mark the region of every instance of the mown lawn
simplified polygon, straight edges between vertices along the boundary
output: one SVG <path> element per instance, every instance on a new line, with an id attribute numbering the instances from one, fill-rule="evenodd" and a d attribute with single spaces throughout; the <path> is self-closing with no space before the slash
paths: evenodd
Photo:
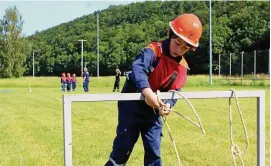
<path id="1" fill-rule="evenodd" d="M 46 165 L 50 166 L 55 165 L 63 165 L 63 111 L 61 98 L 63 94 L 68 94 L 68 92 L 63 93 L 61 92 L 58 78 L 40 79 L 23 78 L 11 86 L 9 80 L 0 80 L 0 114 L 0 165 L 6 166 L 7 165 Z M 215 165 L 220 166 L 233 165 L 230 151 L 228 99 L 208 99 L 206 100 L 191 100 L 200 117 L 206 131 L 206 135 L 202 134 L 200 129 L 175 114 L 169 114 L 168 121 L 184 166 L 189 165 L 195 166 L 202 165 Z M 91 165 L 95 166 L 102 165 L 106 162 L 110 154 L 117 124 L 117 111 L 116 102 L 102 102 L 82 103 L 72 103 L 73 150 L 73 165 Z M 257 162 L 256 157 L 256 130 L 256 99 L 239 99 L 240 104 L 247 128 L 250 144 L 248 152 L 243 157 L 246 165 L 254 166 Z M 228 90 L 231 88 L 238 90 L 265 90 L 266 94 L 266 165 L 269 165 L 269 145 L 270 136 L 269 132 L 270 106 L 270 91 L 268 87 L 232 86 L 205 86 L 204 81 L 201 86 L 197 83 L 193 86 L 188 86 L 182 91 L 191 91 Z M 177 165 L 177 161 L 173 147 L 165 127 L 163 130 L 164 135 L 162 141 L 162 152 L 163 164 L 166 166 Z M 245 146 L 245 139 L 241 122 L 235 102 L 233 102 L 233 115 L 234 139 L 242 150 Z M 92 82 L 89 93 L 111 93 L 113 84 L 112 82 L 113 78 L 100 78 Z M 136 166 L 143 165 L 144 152 L 141 139 L 139 139 L 129 160 L 128 165 Z M 196 121 L 196 119 L 190 109 L 182 99 L 176 105 L 175 109 Z M 76 92 L 71 92 L 71 94 L 77 94 L 84 93 L 80 83 Z M 32 92 L 28 92 L 28 83 L 32 88 Z"/>

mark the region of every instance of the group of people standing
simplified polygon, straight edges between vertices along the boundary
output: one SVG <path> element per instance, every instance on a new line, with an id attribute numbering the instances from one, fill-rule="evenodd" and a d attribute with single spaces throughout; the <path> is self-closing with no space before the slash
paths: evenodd
<path id="1" fill-rule="evenodd" d="M 71 77 L 70 73 L 62 73 L 61 81 L 61 85 L 62 91 L 66 91 L 66 89 L 69 93 L 72 89 L 72 91 L 75 91 L 77 82 L 76 75 L 74 72 Z M 89 84 L 90 78 L 89 73 L 87 68 L 85 66 L 83 74 L 83 88 L 85 92 L 88 92 L 89 90 Z M 115 81 L 113 91 L 114 93 L 117 89 L 117 92 L 119 92 L 120 81 L 121 73 L 121 72 L 118 68 L 114 71 L 116 72 L 115 77 Z"/>
<path id="2" fill-rule="evenodd" d="M 66 89 L 69 93 L 71 90 L 75 91 L 76 87 L 76 82 L 77 82 L 76 78 L 76 74 L 74 73 L 73 73 L 71 78 L 70 72 L 69 74 L 68 72 L 66 76 L 66 73 L 62 73 L 61 81 L 61 85 L 62 91 L 66 91 Z"/>
<path id="3" fill-rule="evenodd" d="M 77 83 L 76 75 L 74 72 L 71 77 L 70 73 L 67 73 L 67 76 L 66 73 L 62 73 L 61 81 L 61 85 L 62 91 L 66 91 L 67 90 L 68 92 L 73 91 L 75 91 Z M 89 83 L 89 74 L 87 69 L 85 66 L 83 74 L 83 88 L 85 92 L 88 92 L 89 91 L 88 87 Z"/>

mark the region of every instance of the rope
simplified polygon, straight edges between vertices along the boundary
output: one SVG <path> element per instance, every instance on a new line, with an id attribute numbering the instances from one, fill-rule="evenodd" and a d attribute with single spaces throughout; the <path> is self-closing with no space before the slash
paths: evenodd
<path id="1" fill-rule="evenodd" d="M 185 119 L 189 121 L 198 127 L 201 128 L 203 134 L 205 134 L 205 130 L 204 130 L 200 119 L 195 109 L 189 100 L 179 92 L 174 90 L 170 90 L 169 92 L 177 93 L 180 96 L 184 99 L 185 99 L 185 100 L 193 111 L 197 118 L 199 122 L 199 124 L 198 124 L 195 122 L 186 117 L 180 113 L 176 111 L 173 109 L 168 109 L 168 111 L 173 112 Z M 178 162 L 178 165 L 181 166 L 181 162 L 178 151 L 177 152 L 177 148 L 174 140 L 170 131 L 170 128 L 166 120 L 166 117 L 162 117 L 163 120 L 167 127 L 168 132 L 174 148 Z M 157 98 L 158 102 L 160 100 L 159 95 L 160 97 L 160 92 L 158 89 L 157 94 Z M 159 109 L 159 113 L 161 109 L 164 109 L 160 107 Z"/>
<path id="2" fill-rule="evenodd" d="M 240 149 L 237 144 L 235 144 L 233 140 L 233 136 L 232 131 L 233 131 L 232 126 L 232 115 L 231 96 L 229 99 L 229 107 L 230 133 L 230 140 L 231 144 L 230 148 L 234 166 L 236 166 L 236 161 L 235 156 L 238 156 L 241 162 L 242 166 L 244 166 L 244 162 L 241 155 L 245 154 L 247 152 L 249 145 L 249 141 L 245 124 L 242 113 L 239 103 L 238 98 L 234 89 L 231 89 L 232 93 L 233 94 L 231 95 L 235 97 L 238 110 L 242 123 L 246 139 L 246 146 L 244 150 L 242 152 Z M 168 111 L 173 112 L 177 114 L 183 118 L 189 121 L 198 127 L 201 128 L 203 134 L 207 133 L 204 131 L 201 121 L 196 111 L 190 101 L 184 96 L 179 92 L 174 90 L 170 90 L 169 92 L 177 93 L 180 96 L 185 100 L 193 111 L 196 116 L 198 120 L 199 124 L 191 120 L 173 109 L 168 109 Z M 170 128 L 166 120 L 166 117 L 162 117 L 163 120 L 167 127 L 168 132 L 174 148 L 178 161 L 178 165 L 181 166 L 181 162 L 178 151 L 177 150 L 175 142 L 170 131 Z M 158 89 L 157 94 L 157 98 L 158 102 L 160 100 L 159 97 L 160 92 Z M 159 113 L 164 108 L 160 106 L 159 111 Z"/>
<path id="3" fill-rule="evenodd" d="M 179 154 L 177 150 L 176 144 L 170 131 L 170 128 L 166 120 L 166 117 L 163 117 L 163 120 L 167 127 L 168 132 L 173 145 L 175 152 L 178 162 L 178 165 L 181 166 L 181 160 Z"/>
<path id="4" fill-rule="evenodd" d="M 230 147 L 232 158 L 234 165 L 235 166 L 236 166 L 236 161 L 235 156 L 238 156 L 242 164 L 242 166 L 244 166 L 244 162 L 241 155 L 242 155 L 247 152 L 249 145 L 249 141 L 246 128 L 243 117 L 239 104 L 239 102 L 236 93 L 234 89 L 231 89 L 232 93 L 232 97 L 234 94 L 234 98 L 235 97 L 238 110 L 238 112 L 239 112 L 243 127 L 246 139 L 246 146 L 244 150 L 242 152 L 240 149 L 237 144 L 235 144 L 233 140 L 232 127 L 232 113 L 231 98 L 229 98 L 229 109 L 230 131 L 230 137 L 231 145 Z"/>
<path id="5" fill-rule="evenodd" d="M 179 115 L 185 119 L 189 121 L 198 127 L 201 128 L 202 133 L 205 134 L 206 134 L 205 130 L 204 129 L 201 121 L 198 114 L 197 113 L 191 102 L 184 96 L 178 91 L 172 90 L 168 91 L 171 92 L 172 92 L 177 94 L 183 98 L 190 107 L 197 118 L 197 119 L 199 123 L 198 125 L 196 122 L 195 122 L 186 117 L 180 113 L 174 110 L 175 109 L 171 109 L 169 110 Z"/>

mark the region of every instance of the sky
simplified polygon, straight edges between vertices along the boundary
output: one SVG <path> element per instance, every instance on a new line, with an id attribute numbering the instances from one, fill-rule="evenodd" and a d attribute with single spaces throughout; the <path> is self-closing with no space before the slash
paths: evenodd
<path id="1" fill-rule="evenodd" d="M 27 36 L 33 34 L 38 30 L 39 31 L 45 30 L 51 27 L 67 22 L 71 21 L 82 16 L 91 14 L 98 10 L 102 10 L 107 8 L 111 5 L 117 5 L 121 4 L 125 5 L 133 2 L 144 1 L 142 0 L 134 0 L 102 1 L 36 1 L 16 1 L 0 0 L 0 19 L 2 19 L 5 14 L 5 10 L 11 7 L 16 6 L 19 12 L 22 16 L 24 22 L 23 27 L 23 35 Z"/>

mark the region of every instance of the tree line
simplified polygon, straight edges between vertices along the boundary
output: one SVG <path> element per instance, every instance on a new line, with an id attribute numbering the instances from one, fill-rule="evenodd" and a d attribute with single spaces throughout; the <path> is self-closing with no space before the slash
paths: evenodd
<path id="1" fill-rule="evenodd" d="M 203 27 L 203 34 L 201 39 L 199 48 L 194 52 L 190 52 L 187 57 L 190 68 L 189 74 L 207 74 L 209 69 L 209 1 L 200 1 L 149 1 L 145 2 L 138 2 L 127 5 L 113 5 L 106 9 L 99 11 L 93 13 L 42 31 L 29 36 L 22 36 L 23 18 L 16 7 L 8 8 L 0 22 L 0 77 L 6 78 L 13 77 L 19 77 L 25 75 L 32 75 L 33 70 L 32 61 L 33 51 L 35 58 L 35 75 L 42 76 L 58 76 L 63 72 L 76 72 L 79 76 L 81 72 L 81 44 L 78 40 L 83 39 L 87 40 L 84 44 L 84 63 L 92 75 L 96 77 L 97 69 L 97 15 L 99 15 L 99 53 L 100 57 L 99 66 L 100 75 L 112 75 L 117 67 L 122 71 L 129 71 L 132 63 L 139 51 L 149 43 L 167 38 L 168 22 L 172 20 L 180 14 L 185 13 L 195 13 L 201 20 Z M 231 53 L 244 51 L 249 52 L 256 50 L 264 50 L 269 49 L 270 43 L 270 6 L 268 1 L 218 1 L 212 3 L 212 47 L 214 56 L 220 54 L 226 58 Z M 261 56 L 263 62 L 268 60 L 268 56 Z M 245 58 L 254 59 L 252 55 Z M 259 68 L 268 68 L 268 66 L 262 66 Z"/>

